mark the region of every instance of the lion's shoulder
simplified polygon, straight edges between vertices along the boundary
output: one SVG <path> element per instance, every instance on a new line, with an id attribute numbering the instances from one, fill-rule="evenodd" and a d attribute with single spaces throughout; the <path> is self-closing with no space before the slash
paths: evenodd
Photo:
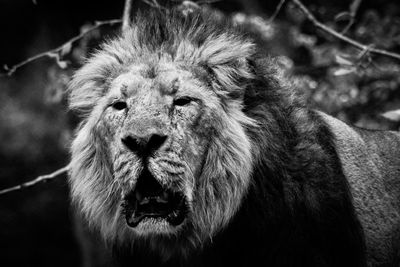
<path id="1" fill-rule="evenodd" d="M 334 138 L 335 148 L 340 160 L 344 175 L 346 176 L 354 202 L 355 209 L 364 229 L 368 253 L 377 263 L 384 262 L 394 258 L 396 251 L 392 248 L 396 246 L 394 242 L 393 236 L 400 237 L 400 211 L 400 134 L 392 131 L 380 131 L 363 129 L 350 126 L 343 122 L 322 112 L 319 112 L 320 117 L 328 126 L 332 133 Z"/>
<path id="2" fill-rule="evenodd" d="M 340 120 L 319 111 L 320 118 L 326 123 L 333 134 L 337 151 L 344 164 L 347 162 L 354 161 L 363 162 L 362 166 L 359 167 L 369 172 L 375 170 L 385 175 L 384 172 L 388 172 L 392 176 L 400 177 L 400 135 L 398 132 L 390 131 L 374 130 L 364 129 L 348 125 Z"/>

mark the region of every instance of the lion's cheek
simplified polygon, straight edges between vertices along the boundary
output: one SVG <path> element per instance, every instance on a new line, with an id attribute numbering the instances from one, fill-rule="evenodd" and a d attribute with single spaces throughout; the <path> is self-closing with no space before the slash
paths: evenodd
<path id="1" fill-rule="evenodd" d="M 98 126 L 98 130 L 102 132 L 105 139 L 109 142 L 114 142 L 114 139 L 116 139 L 116 135 L 118 134 L 120 127 L 123 124 L 124 118 L 121 114 L 114 114 L 107 111 L 106 110 L 101 121 L 99 121 Z M 115 140 L 118 141 L 120 140 Z"/>

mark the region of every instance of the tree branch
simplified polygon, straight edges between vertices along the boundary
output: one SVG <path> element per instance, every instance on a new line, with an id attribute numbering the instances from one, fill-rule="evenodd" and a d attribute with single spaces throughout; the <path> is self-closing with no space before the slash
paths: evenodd
<path id="1" fill-rule="evenodd" d="M 70 166 L 68 165 L 64 167 L 55 171 L 52 173 L 46 175 L 42 175 L 33 180 L 27 182 L 19 185 L 1 190 L 0 191 L 0 195 L 6 194 L 12 192 L 26 188 L 30 187 L 42 182 L 46 182 L 55 178 L 62 174 L 67 172 L 69 170 Z"/>
<path id="2" fill-rule="evenodd" d="M 399 60 L 400 60 L 400 54 L 395 53 L 391 52 L 381 49 L 374 48 L 369 45 L 366 45 L 347 37 L 340 33 L 325 25 L 316 19 L 314 15 L 308 10 L 300 0 L 292 0 L 292 1 L 306 16 L 316 27 L 333 36 L 340 40 L 345 42 L 361 50 L 366 52 L 385 56 Z"/>
<path id="3" fill-rule="evenodd" d="M 74 37 L 73 37 L 63 44 L 55 48 L 38 54 L 20 62 L 16 64 L 11 67 L 4 65 L 4 69 L 7 71 L 1 75 L 5 76 L 3 75 L 11 76 L 16 70 L 25 65 L 31 62 L 44 57 L 56 58 L 58 61 L 60 57 L 60 52 L 68 45 L 70 45 L 84 37 L 87 34 L 100 27 L 104 25 L 112 25 L 117 24 L 122 22 L 122 20 L 120 19 L 113 19 L 115 20 L 100 21 L 96 21 L 94 25 L 85 31 Z"/>
<path id="4" fill-rule="evenodd" d="M 125 2 L 123 14 L 122 21 L 122 31 L 126 31 L 128 28 L 131 20 L 131 16 L 132 0 L 126 0 Z"/>
<path id="5" fill-rule="evenodd" d="M 286 1 L 287 0 L 281 0 L 278 5 L 271 17 L 269 18 L 268 23 L 272 23 L 275 19 L 279 13 L 281 9 Z"/>

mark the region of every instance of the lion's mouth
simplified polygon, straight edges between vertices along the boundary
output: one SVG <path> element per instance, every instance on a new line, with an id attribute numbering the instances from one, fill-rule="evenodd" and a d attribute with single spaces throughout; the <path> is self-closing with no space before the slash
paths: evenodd
<path id="1" fill-rule="evenodd" d="M 186 198 L 183 193 L 173 191 L 169 189 L 164 189 L 161 185 L 149 171 L 145 170 L 139 177 L 135 189 L 126 195 L 123 206 L 127 225 L 133 228 L 139 225 L 139 223 L 146 219 L 153 218 L 165 221 L 174 226 L 177 226 L 184 222 L 187 212 L 187 203 Z"/>

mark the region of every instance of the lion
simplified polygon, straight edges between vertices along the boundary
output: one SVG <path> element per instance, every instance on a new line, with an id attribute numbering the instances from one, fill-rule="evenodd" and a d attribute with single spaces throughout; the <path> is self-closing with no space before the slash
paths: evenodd
<path id="1" fill-rule="evenodd" d="M 306 107 L 292 82 L 283 74 L 274 58 L 262 54 L 252 38 L 230 22 L 201 10 L 183 14 L 175 10 L 139 12 L 127 31 L 103 44 L 75 74 L 71 82 L 69 98 L 70 108 L 80 113 L 83 119 L 71 147 L 72 160 L 69 180 L 72 199 L 91 227 L 99 231 L 120 265 L 125 266 L 393 266 L 399 263 L 400 227 L 400 135 L 395 132 L 366 130 L 350 126 L 326 114 Z"/>

